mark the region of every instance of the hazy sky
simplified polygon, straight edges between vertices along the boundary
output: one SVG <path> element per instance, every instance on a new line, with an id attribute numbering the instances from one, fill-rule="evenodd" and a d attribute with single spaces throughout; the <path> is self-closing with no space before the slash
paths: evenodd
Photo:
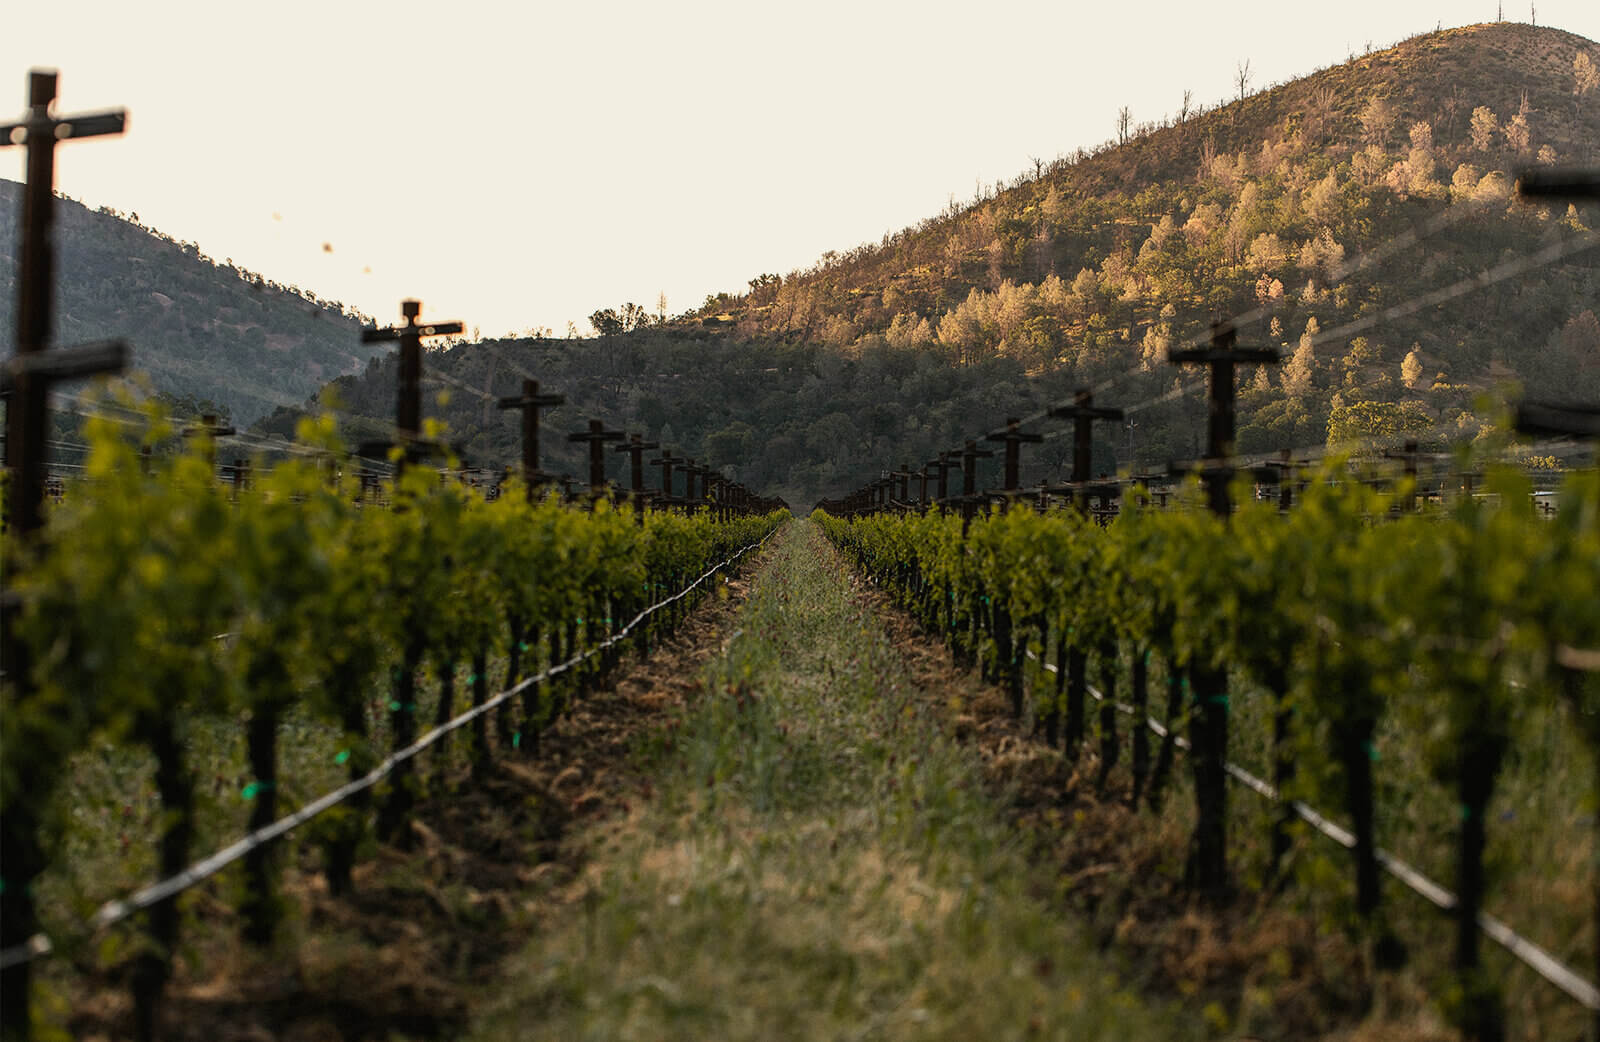
<path id="1" fill-rule="evenodd" d="M 762 272 L 786 273 L 913 223 L 1043 159 L 1111 138 L 1120 105 L 1142 122 L 1175 112 L 1186 88 L 1208 104 L 1228 95 L 1238 62 L 1250 61 L 1255 88 L 1291 79 L 1424 30 L 1494 19 L 1496 0 L 1353 0 L 1308 4 L 1225 3 L 810 0 L 803 2 L 367 2 L 284 0 L 249 5 L 205 0 L 15 0 L 0 33 L 0 117 L 22 113 L 29 67 L 60 69 L 60 112 L 127 106 L 129 134 L 60 148 L 57 188 L 92 206 L 111 205 L 207 252 L 391 321 L 403 296 L 421 297 L 426 318 L 460 319 L 488 336 L 540 326 L 589 332 L 587 314 L 629 300 L 679 313 Z M 1600 2 L 1537 0 L 1537 22 L 1600 39 Z M 21 150 L 7 150 L 0 176 L 22 179 Z M 1528 21 L 1527 3 L 1507 3 L 1506 18 Z"/>

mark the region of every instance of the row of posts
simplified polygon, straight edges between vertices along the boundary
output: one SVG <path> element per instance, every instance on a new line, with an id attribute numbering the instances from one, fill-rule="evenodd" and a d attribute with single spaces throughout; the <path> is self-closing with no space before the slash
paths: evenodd
<path id="1" fill-rule="evenodd" d="M 1073 463 L 1070 483 L 1020 488 L 1020 446 L 1042 441 L 1042 434 L 1022 432 L 1020 419 L 1009 419 L 1004 427 L 984 439 L 1003 446 L 1003 489 L 981 493 L 976 490 L 976 460 L 994 455 L 971 439 L 955 452 L 944 452 L 916 473 L 904 466 L 839 500 L 819 504 L 829 512 L 849 516 L 878 511 L 960 507 L 965 531 L 980 507 L 1029 499 L 1045 510 L 1053 496 L 1065 497 L 1085 513 L 1109 511 L 1109 501 L 1120 493 L 1118 484 L 1092 481 L 1090 472 L 1093 423 L 1123 420 L 1122 410 L 1095 405 L 1091 391 L 1080 390 L 1071 403 L 1049 409 L 1048 416 L 1073 422 Z M 1191 704 L 1189 735 L 1193 748 L 1198 819 L 1189 857 L 1188 877 L 1201 892 L 1218 895 L 1226 888 L 1226 788 L 1225 757 L 1228 729 L 1226 671 L 1195 664 L 1190 668 Z M 1170 352 L 1169 361 L 1176 365 L 1203 364 L 1209 368 L 1207 453 L 1198 470 L 1211 509 L 1225 519 L 1231 512 L 1230 485 L 1234 469 L 1236 367 L 1279 362 L 1275 349 L 1239 349 L 1233 324 L 1220 320 L 1213 324 L 1209 346 Z M 1022 712 L 1020 673 L 1011 670 L 1013 711 Z M 1011 619 L 997 619 L 999 643 L 1009 648 Z M 949 472 L 959 467 L 963 487 L 958 495 L 949 494 Z M 1079 648 L 1073 662 L 1065 663 L 1072 674 L 1081 674 L 1083 653 Z M 916 502 L 909 497 L 909 481 L 918 478 L 921 494 Z"/>

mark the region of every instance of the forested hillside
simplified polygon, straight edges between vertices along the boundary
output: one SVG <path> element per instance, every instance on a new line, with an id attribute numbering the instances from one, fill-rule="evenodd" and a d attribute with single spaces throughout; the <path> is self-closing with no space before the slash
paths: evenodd
<path id="1" fill-rule="evenodd" d="M 1145 126 L 1122 114 L 1119 142 L 1034 167 L 1011 184 L 869 246 L 825 257 L 812 270 L 753 278 L 747 293 L 712 297 L 698 313 L 660 323 L 633 306 L 594 316 L 597 339 L 462 347 L 434 359 L 443 376 L 501 395 L 524 371 L 569 394 L 570 418 L 590 407 L 802 503 L 817 492 L 856 484 L 889 455 L 918 465 L 958 431 L 978 433 L 1080 386 L 1095 386 L 1106 403 L 1136 407 L 1127 427 L 1100 435 L 1097 469 L 1150 467 L 1198 454 L 1205 404 L 1164 359 L 1171 345 L 1203 334 L 1215 315 L 1240 316 L 1240 343 L 1278 346 L 1285 363 L 1242 375 L 1241 451 L 1382 443 L 1413 435 L 1438 446 L 1479 437 L 1494 420 L 1493 400 L 1521 392 L 1567 400 L 1600 400 L 1600 268 L 1593 207 L 1525 205 L 1514 197 L 1515 172 L 1531 165 L 1600 162 L 1600 46 L 1559 30 L 1496 23 L 1429 34 L 1257 94 L 1241 67 L 1238 99 Z M 513 459 L 514 423 L 462 395 L 439 412 L 487 463 Z M 385 363 L 340 387 L 348 407 L 387 416 L 392 373 Z M 1047 446 L 1032 477 L 1059 472 Z"/>
<path id="2" fill-rule="evenodd" d="M 55 342 L 61 346 L 118 335 L 132 343 L 135 367 L 149 375 L 155 391 L 212 402 L 237 421 L 250 422 L 279 405 L 301 402 L 329 379 L 358 368 L 372 352 L 358 340 L 361 316 L 335 302 L 320 300 L 310 291 L 269 282 L 259 275 L 207 257 L 195 243 L 177 241 L 139 223 L 137 215 L 91 210 L 69 199 L 58 199 L 56 209 L 57 299 L 55 313 Z M 13 353 L 18 269 L 14 248 L 21 218 L 22 186 L 8 179 L 0 184 L 0 301 L 0 359 Z"/>

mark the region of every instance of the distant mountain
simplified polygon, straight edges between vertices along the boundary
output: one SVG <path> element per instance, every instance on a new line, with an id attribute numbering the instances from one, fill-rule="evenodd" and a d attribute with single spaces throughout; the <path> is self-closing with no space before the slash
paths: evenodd
<path id="1" fill-rule="evenodd" d="M 1437 445 L 1477 437 L 1494 418 L 1486 397 L 1523 386 L 1546 397 L 1600 402 L 1600 255 L 1596 207 L 1528 206 L 1513 199 L 1514 171 L 1535 163 L 1600 163 L 1600 46 L 1560 30 L 1496 23 L 1427 34 L 1280 86 L 1149 126 L 1121 120 L 1122 141 L 1058 160 L 880 242 L 826 257 L 810 270 L 753 278 L 746 293 L 716 295 L 694 314 L 624 332 L 602 315 L 593 340 L 491 342 L 429 354 L 429 378 L 450 400 L 429 405 L 482 464 L 515 461 L 516 421 L 490 403 L 530 374 L 569 398 L 546 429 L 566 431 L 591 413 L 663 441 L 800 503 L 862 483 L 886 466 L 919 465 L 937 451 L 1090 386 L 1106 404 L 1138 407 L 1126 426 L 1097 434 L 1095 470 L 1151 468 L 1200 454 L 1206 414 L 1195 373 L 1181 374 L 1163 360 L 1170 345 L 1204 335 L 1214 315 L 1239 316 L 1240 344 L 1279 346 L 1285 364 L 1241 374 L 1240 451 L 1389 443 L 1412 435 Z M 384 359 L 333 387 L 356 423 L 377 426 L 393 415 L 394 363 Z M 1060 475 L 1066 454 L 1059 440 L 1026 455 L 1025 482 Z M 560 438 L 546 438 L 546 457 L 578 474 L 581 464 Z M 297 410 L 282 410 L 263 426 L 288 434 Z"/>
<path id="2" fill-rule="evenodd" d="M 93 211 L 69 199 L 56 199 L 57 282 L 55 344 L 63 345 L 119 335 L 132 343 L 135 367 L 149 374 L 155 390 L 214 403 L 229 411 L 236 422 L 250 423 L 279 405 L 301 403 L 331 378 L 359 369 L 375 351 L 359 342 L 360 315 L 334 302 L 322 301 L 309 292 L 272 283 L 255 274 L 208 258 L 195 243 L 179 242 L 112 210 Z M 0 358 L 13 354 L 18 270 L 15 244 L 19 237 L 23 185 L 0 178 Z"/>

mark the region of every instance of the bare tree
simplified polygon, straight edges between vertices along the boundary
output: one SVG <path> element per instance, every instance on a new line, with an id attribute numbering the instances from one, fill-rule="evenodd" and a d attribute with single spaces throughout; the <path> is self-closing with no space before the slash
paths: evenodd
<path id="1" fill-rule="evenodd" d="M 1183 100 L 1180 108 L 1179 119 L 1180 123 L 1186 122 L 1191 110 L 1192 98 L 1192 90 L 1185 89 L 1183 93 Z"/>
<path id="2" fill-rule="evenodd" d="M 1238 62 L 1234 79 L 1238 89 L 1238 100 L 1242 102 L 1245 98 L 1252 75 L 1251 64 L 1249 59 Z"/>
<path id="3" fill-rule="evenodd" d="M 1128 141 L 1131 122 L 1131 111 L 1128 106 L 1124 106 L 1119 109 L 1117 119 L 1118 142 L 1123 145 Z"/>

